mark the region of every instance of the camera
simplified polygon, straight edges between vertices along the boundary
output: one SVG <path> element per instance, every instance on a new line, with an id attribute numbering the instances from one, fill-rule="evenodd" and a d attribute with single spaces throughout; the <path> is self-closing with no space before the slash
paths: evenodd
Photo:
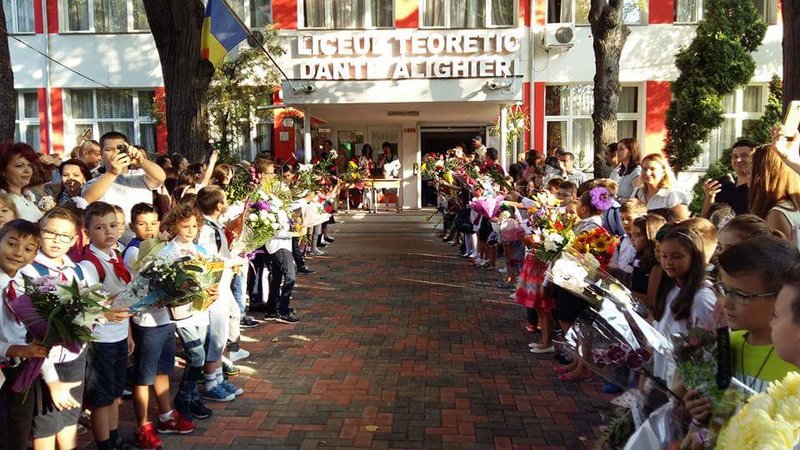
<path id="1" fill-rule="evenodd" d="M 306 94 L 310 94 L 316 91 L 316 87 L 310 84 L 306 85 L 304 85 L 299 87 L 294 90 L 298 92 Z"/>
<path id="2" fill-rule="evenodd" d="M 124 144 L 120 144 L 116 147 L 119 153 L 128 154 L 128 146 Z"/>

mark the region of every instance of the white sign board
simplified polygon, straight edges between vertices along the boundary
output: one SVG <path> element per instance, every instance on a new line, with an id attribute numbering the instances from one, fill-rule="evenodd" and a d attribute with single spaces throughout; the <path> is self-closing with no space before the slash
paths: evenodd
<path id="1" fill-rule="evenodd" d="M 415 79 L 478 78 L 499 78 L 522 76 L 522 70 L 519 57 L 522 43 L 521 30 L 464 30 L 403 32 L 398 30 L 390 31 L 318 33 L 302 33 L 297 35 L 292 57 L 295 79 L 306 80 L 392 80 Z"/>

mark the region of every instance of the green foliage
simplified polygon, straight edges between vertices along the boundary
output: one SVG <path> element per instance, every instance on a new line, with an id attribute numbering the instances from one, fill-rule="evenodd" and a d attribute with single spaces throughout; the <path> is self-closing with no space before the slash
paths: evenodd
<path id="1" fill-rule="evenodd" d="M 770 129 L 782 122 L 783 114 L 783 92 L 782 81 L 778 75 L 773 75 L 769 85 L 769 96 L 762 117 L 757 121 L 747 123 L 743 131 L 744 135 L 749 137 L 755 142 L 760 144 L 771 142 Z"/>
<path id="2" fill-rule="evenodd" d="M 769 86 L 769 96 L 764 113 L 758 121 L 750 122 L 743 132 L 745 137 L 757 143 L 765 143 L 770 142 L 770 129 L 781 122 L 782 115 L 783 92 L 781 79 L 776 75 L 771 78 Z M 689 207 L 694 214 L 700 214 L 704 198 L 703 183 L 708 179 L 718 179 L 734 171 L 730 163 L 732 147 L 724 151 L 719 160 L 712 163 L 705 174 L 697 182 L 693 188 L 693 200 Z"/>
<path id="3" fill-rule="evenodd" d="M 746 84 L 754 74 L 755 62 L 749 53 L 757 49 L 764 37 L 766 26 L 753 2 L 737 0 L 705 0 L 706 17 L 698 24 L 697 35 L 690 45 L 676 54 L 676 66 L 682 73 L 672 85 L 673 99 L 667 112 L 666 123 L 668 129 L 666 151 L 673 169 L 677 172 L 692 166 L 702 152 L 701 143 L 707 140 L 712 131 L 723 123 L 722 99 L 738 87 Z"/>
<path id="4" fill-rule="evenodd" d="M 270 104 L 273 90 L 280 85 L 280 73 L 260 49 L 250 48 L 242 48 L 237 54 L 226 57 L 217 69 L 206 96 L 208 105 L 210 134 L 216 138 L 216 147 L 221 152 L 220 161 L 237 161 L 236 154 L 239 136 L 250 134 L 253 117 L 266 118 L 271 117 L 272 111 L 257 111 L 256 106 Z M 264 46 L 274 58 L 284 54 L 283 41 L 272 27 L 268 26 L 264 31 Z"/>

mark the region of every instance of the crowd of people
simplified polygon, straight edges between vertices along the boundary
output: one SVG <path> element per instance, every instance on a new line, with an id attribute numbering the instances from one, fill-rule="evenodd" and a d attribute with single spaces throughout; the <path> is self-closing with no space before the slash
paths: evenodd
<path id="1" fill-rule="evenodd" d="M 149 159 L 145 150 L 131 145 L 124 134 L 109 131 L 97 141 L 86 141 L 67 158 L 38 154 L 25 143 L 0 143 L 0 290 L 3 304 L 0 308 L 0 449 L 76 449 L 79 427 L 90 428 L 98 450 L 124 448 L 119 431 L 121 398 L 131 396 L 137 423 L 136 445 L 144 450 L 161 447 L 160 433 L 188 434 L 196 430 L 193 421 L 213 415 L 206 402 L 232 402 L 244 392 L 227 378 L 240 373 L 235 363 L 250 355 L 240 344 L 242 329 L 258 327 L 264 320 L 295 325 L 300 319 L 291 306 L 296 274 L 314 274 L 305 259 L 325 254 L 323 248 L 335 242 L 327 230 L 333 216 L 295 228 L 287 222 L 262 248 L 247 255 L 236 254 L 230 245 L 242 231 L 243 201 L 229 201 L 237 172 L 258 180 L 272 180 L 287 188 L 299 182 L 298 166 L 278 165 L 264 156 L 234 165 L 218 163 L 218 152 L 212 152 L 207 161 L 191 164 L 179 154 Z M 209 292 L 215 301 L 205 310 L 195 310 L 188 319 L 174 320 L 162 305 L 135 312 L 114 306 L 114 297 L 135 280 L 146 246 L 155 241 L 162 243 L 157 257 L 171 260 L 205 254 L 224 261 L 233 271 L 232 277 Z M 91 341 L 77 349 L 46 345 L 32 337 L 18 314 L 15 302 L 36 277 L 51 277 L 66 287 L 75 281 L 85 286 L 100 285 L 107 300 L 104 320 L 93 328 Z M 342 189 L 332 175 L 318 191 L 301 193 L 284 209 L 329 208 Z M 14 388 L 25 370 L 25 361 L 43 359 L 41 370 L 28 389 L 21 392 Z M 154 393 L 159 416 L 149 417 L 151 389 Z M 323 146 L 317 158 L 333 161 L 330 146 Z M 181 374 L 174 373 L 177 355 L 186 363 Z M 171 378 L 180 377 L 178 393 L 170 393 Z M 283 213 L 275 220 L 288 221 Z"/>
<path id="2" fill-rule="evenodd" d="M 730 330 L 729 342 L 730 374 L 755 392 L 766 393 L 771 383 L 785 379 L 790 373 L 799 371 L 800 331 L 800 253 L 800 172 L 796 172 L 800 137 L 787 138 L 776 128 L 773 141 L 763 145 L 743 139 L 733 145 L 730 164 L 734 171 L 727 177 L 705 181 L 702 208 L 693 215 L 690 209 L 691 195 L 679 189 L 667 158 L 661 153 L 642 154 L 637 140 L 628 138 L 607 146 L 604 157 L 612 170 L 608 178 L 585 180 L 586 175 L 574 167 L 575 155 L 558 148 L 544 154 L 532 149 L 506 172 L 497 164 L 497 149 L 485 149 L 484 156 L 458 146 L 444 154 L 428 156 L 422 166 L 438 190 L 444 225 L 442 235 L 472 267 L 503 274 L 498 286 L 507 289 L 509 297 L 526 308 L 524 323 L 532 338 L 527 352 L 554 357 L 553 376 L 565 383 L 581 383 L 598 377 L 593 362 L 561 345 L 573 325 L 591 308 L 589 302 L 552 282 L 553 248 L 563 248 L 559 227 L 570 226 L 574 233 L 573 250 L 593 233 L 614 236 L 615 250 L 607 262 L 598 256 L 599 266 L 627 288 L 636 301 L 637 312 L 665 338 L 684 335 L 694 327 L 713 329 L 725 321 Z M 711 426 L 713 402 L 707 389 L 692 389 L 680 376 L 673 360 L 654 354 L 651 376 L 670 389 L 673 399 L 653 394 L 643 376 L 624 385 L 605 378 L 604 393 L 621 393 L 632 388 L 643 395 L 646 415 L 668 405 L 680 432 L 658 437 L 661 443 L 637 441 L 660 433 L 640 431 L 653 423 L 640 420 L 628 448 L 661 448 Z M 534 227 L 554 210 L 568 219 L 555 222 L 554 239 Z M 800 423 L 791 422 L 794 441 L 788 447 L 761 445 L 758 441 L 740 442 L 740 448 L 791 448 L 800 438 Z M 709 441 L 682 448 L 709 448 Z M 554 200 L 557 209 L 548 208 L 548 199 Z"/>

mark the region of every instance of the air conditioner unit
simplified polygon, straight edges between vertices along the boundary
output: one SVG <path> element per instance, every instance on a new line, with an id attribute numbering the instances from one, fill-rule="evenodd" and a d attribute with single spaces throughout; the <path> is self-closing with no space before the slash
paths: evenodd
<path id="1" fill-rule="evenodd" d="M 565 23 L 555 23 L 553 24 L 547 24 L 544 33 L 542 41 L 542 45 L 546 50 L 556 49 L 567 50 L 574 45 L 575 37 L 575 28 L 573 24 Z"/>

